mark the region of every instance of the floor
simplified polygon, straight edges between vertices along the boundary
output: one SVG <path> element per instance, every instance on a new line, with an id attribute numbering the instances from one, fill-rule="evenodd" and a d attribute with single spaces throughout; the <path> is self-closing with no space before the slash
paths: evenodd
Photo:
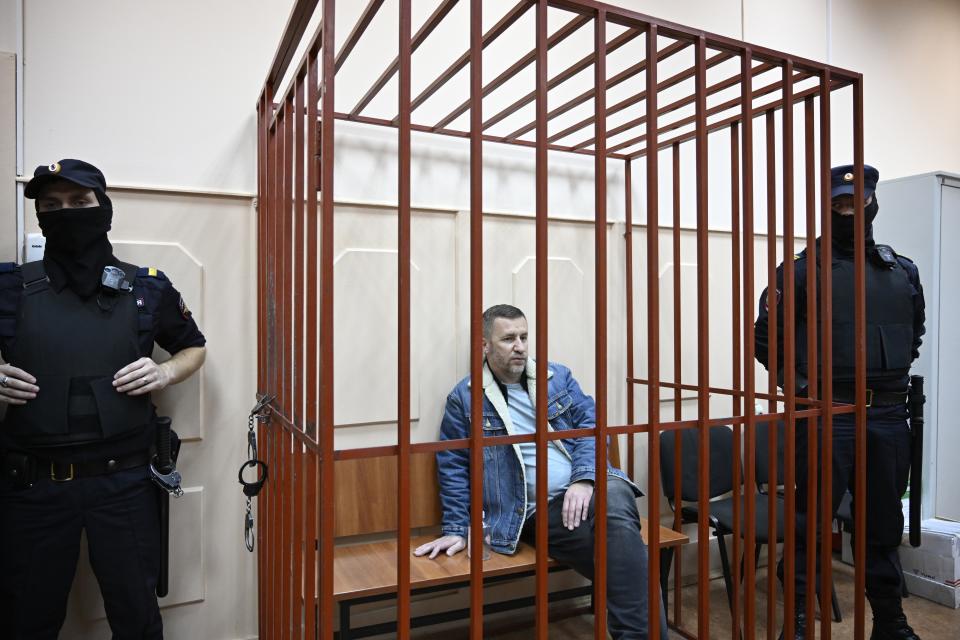
<path id="1" fill-rule="evenodd" d="M 922 640 L 944 640 L 960 638 L 960 612 L 918 597 L 904 599 L 904 609 L 911 625 Z M 831 637 L 837 640 L 853 639 L 854 635 L 853 613 L 854 609 L 853 585 L 855 576 L 852 567 L 836 562 L 833 567 L 843 621 L 831 623 Z M 578 640 L 593 637 L 593 616 L 588 613 L 571 612 L 568 604 L 552 610 L 549 636 L 551 640 Z M 484 629 L 484 637 L 502 640 L 527 640 L 533 636 L 532 614 L 529 609 L 520 613 L 504 614 L 488 620 Z M 710 582 L 710 638 L 730 640 L 731 636 L 731 621 L 722 577 Z M 698 627 L 696 585 L 684 587 L 682 628 L 695 638 Z M 767 623 L 766 573 L 763 569 L 757 579 L 757 640 L 767 638 Z M 414 633 L 415 637 L 427 640 L 451 640 L 467 637 L 469 624 L 457 624 L 438 631 L 434 628 L 429 631 L 424 630 Z M 778 595 L 772 640 L 779 636 L 782 613 L 782 594 Z M 867 605 L 866 639 L 870 634 L 869 605 Z M 683 637 L 671 632 L 671 640 Z M 820 624 L 817 620 L 818 638 Z"/>

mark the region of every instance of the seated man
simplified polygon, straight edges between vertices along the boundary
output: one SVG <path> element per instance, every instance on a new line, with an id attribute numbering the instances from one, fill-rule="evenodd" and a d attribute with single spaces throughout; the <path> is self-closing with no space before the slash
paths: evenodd
<path id="1" fill-rule="evenodd" d="M 483 313 L 483 347 L 486 360 L 483 373 L 483 436 L 535 433 L 536 364 L 527 357 L 528 324 L 522 311 L 510 305 L 496 305 Z M 594 516 L 595 440 L 590 437 L 550 441 L 548 448 L 548 554 L 592 581 L 594 570 Z M 642 493 L 621 471 L 608 465 L 607 506 L 608 603 L 609 629 L 614 639 L 647 638 L 647 550 L 641 536 L 639 516 L 635 500 Z M 536 502 L 536 461 L 534 442 L 513 445 L 503 445 L 484 448 L 483 507 L 490 530 L 490 545 L 495 552 L 515 554 L 520 538 L 533 544 Z M 451 556 L 465 548 L 470 515 L 469 450 L 457 449 L 437 453 L 442 509 L 442 537 L 415 549 L 416 556 L 445 552 Z M 594 427 L 594 400 L 584 394 L 568 368 L 551 362 L 547 376 L 548 418 L 552 431 Z M 471 394 L 469 377 L 461 380 L 448 397 L 441 429 L 441 440 L 469 438 Z M 668 638 L 661 605 L 661 638 Z"/>

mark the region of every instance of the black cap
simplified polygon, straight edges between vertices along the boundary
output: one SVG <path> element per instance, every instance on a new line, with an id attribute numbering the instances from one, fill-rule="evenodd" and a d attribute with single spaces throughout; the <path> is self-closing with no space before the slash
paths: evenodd
<path id="1" fill-rule="evenodd" d="M 24 193 L 27 198 L 35 199 L 46 184 L 55 179 L 61 179 L 66 180 L 101 193 L 105 193 L 107 188 L 104 175 L 98 168 L 84 161 L 75 159 L 63 159 L 48 165 L 42 165 L 37 167 L 34 172 L 34 177 L 27 183 Z"/>
<path id="2" fill-rule="evenodd" d="M 854 165 L 844 165 L 831 168 L 831 198 L 846 194 L 854 194 L 854 186 L 855 170 Z M 879 177 L 879 171 L 873 167 L 868 165 L 864 165 L 864 199 L 868 198 L 874 193 Z"/>

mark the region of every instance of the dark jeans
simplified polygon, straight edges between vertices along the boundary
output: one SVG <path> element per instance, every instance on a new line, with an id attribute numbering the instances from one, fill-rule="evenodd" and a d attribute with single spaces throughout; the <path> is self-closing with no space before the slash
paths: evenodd
<path id="1" fill-rule="evenodd" d="M 905 406 L 867 408 L 866 459 L 866 535 L 865 571 L 866 595 L 871 599 L 900 599 L 902 591 L 902 573 L 898 552 L 904 525 L 901 498 L 906 491 L 910 466 L 910 434 L 907 422 L 907 412 Z M 855 493 L 855 419 L 853 414 L 842 414 L 833 417 L 832 494 L 832 514 L 834 516 L 846 490 Z M 796 506 L 797 513 L 796 596 L 798 602 L 805 596 L 807 584 L 806 571 L 807 542 L 806 538 L 807 486 L 806 467 L 808 444 L 807 427 L 798 422 L 796 458 L 797 477 Z M 819 542 L 820 506 L 818 500 L 817 533 L 817 553 L 819 559 Z M 818 448 L 823 428 L 818 427 Z M 816 563 L 818 589 L 820 564 Z M 777 570 L 783 575 L 783 560 Z"/>
<path id="2" fill-rule="evenodd" d="M 610 635 L 616 640 L 648 639 L 648 569 L 647 548 L 642 539 L 639 517 L 633 490 L 621 479 L 608 476 L 607 495 L 607 605 Z M 554 559 L 569 566 L 587 579 L 594 580 L 594 504 L 591 500 L 588 518 L 572 531 L 562 525 L 563 494 L 548 502 L 548 554 Z M 535 516 L 531 516 L 525 524 L 522 534 L 524 540 L 533 543 L 535 534 Z M 668 638 L 664 608 L 661 601 L 660 610 L 660 639 Z"/>
<path id="3" fill-rule="evenodd" d="M 162 623 L 155 592 L 159 570 L 159 528 L 156 489 L 149 478 L 148 467 L 143 467 L 111 474 L 57 483 L 48 478 L 38 480 L 31 488 L 18 490 L 0 481 L 0 637 L 21 640 L 56 639 L 65 618 L 67 599 L 75 572 L 80 547 L 81 529 L 86 531 L 90 561 L 103 595 L 106 613 L 115 640 L 162 638 Z"/>

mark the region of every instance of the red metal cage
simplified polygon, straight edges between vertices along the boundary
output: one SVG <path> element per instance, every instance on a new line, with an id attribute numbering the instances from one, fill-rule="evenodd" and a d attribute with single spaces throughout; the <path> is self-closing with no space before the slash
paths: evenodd
<path id="1" fill-rule="evenodd" d="M 536 361 L 545 368 L 549 351 L 547 297 L 549 151 L 594 157 L 595 193 L 595 368 L 596 427 L 580 435 L 597 438 L 595 611 L 605 611 L 605 510 L 608 437 L 627 436 L 627 470 L 635 471 L 635 434 L 647 434 L 647 522 L 661 522 L 660 433 L 691 429 L 699 433 L 700 512 L 707 512 L 710 427 L 730 424 L 735 437 L 734 469 L 745 468 L 744 486 L 734 481 L 735 522 L 746 524 L 733 534 L 733 609 L 731 637 L 777 637 L 777 547 L 770 544 L 766 580 L 766 629 L 759 628 L 754 503 L 738 495 L 754 491 L 756 425 L 781 420 L 785 423 L 784 486 L 795 485 L 795 435 L 804 418 L 823 421 L 823 459 L 829 460 L 832 415 L 856 411 L 858 463 L 856 489 L 856 639 L 864 635 L 864 508 L 865 402 L 863 233 L 857 234 L 855 307 L 857 352 L 856 405 L 834 405 L 830 374 L 799 397 L 795 382 L 793 255 L 796 201 L 803 195 L 806 247 L 813 250 L 819 219 L 822 259 L 830 262 L 830 187 L 832 95 L 846 91 L 855 166 L 857 202 L 863 192 L 863 83 L 861 74 L 589 0 L 520 0 L 484 32 L 482 1 L 470 0 L 466 51 L 417 95 L 411 92 L 411 56 L 450 14 L 458 0 L 442 0 L 414 32 L 410 0 L 397 1 L 398 55 L 349 111 L 334 108 L 338 70 L 364 41 L 365 30 L 389 2 L 369 0 L 339 50 L 335 50 L 336 0 L 297 0 L 258 100 L 258 396 L 276 395 L 259 435 L 271 473 L 258 507 L 260 638 L 334 637 L 334 461 L 396 456 L 396 634 L 405 639 L 411 632 L 410 461 L 414 454 L 469 447 L 473 523 L 480 522 L 482 446 L 535 441 L 538 459 L 545 459 L 548 440 L 545 385 L 538 386 L 536 435 L 484 438 L 481 431 L 481 385 L 473 385 L 472 432 L 467 440 L 410 443 L 411 325 L 411 133 L 420 132 L 469 140 L 471 376 L 480 379 L 483 277 L 483 165 L 491 143 L 533 148 L 536 160 Z M 398 148 L 398 390 L 397 445 L 339 450 L 334 447 L 334 230 L 337 216 L 334 178 L 337 120 L 396 129 Z M 626 423 L 609 424 L 607 242 L 609 170 L 610 162 L 623 162 L 626 326 Z M 681 183 L 690 176 L 696 200 L 696 308 L 681 311 L 696 315 L 697 382 L 684 381 L 680 355 L 686 338 L 680 328 L 681 284 L 678 269 L 664 292 L 658 278 L 662 237 L 668 238 L 672 263 L 681 262 Z M 783 361 L 771 347 L 770 372 L 782 367 L 784 378 L 756 379 L 754 356 L 758 238 L 765 241 L 769 308 L 784 305 Z M 732 277 L 727 283 L 709 279 L 710 176 L 729 183 Z M 696 629 L 684 627 L 680 596 L 675 598 L 670 624 L 686 637 L 710 638 L 710 536 L 706 518 L 698 519 Z M 483 52 L 532 11 L 536 38 L 494 79 L 483 82 Z M 808 322 L 808 361 L 831 369 L 830 278 L 816 275 L 815 260 L 807 260 L 807 281 L 818 284 L 824 303 L 820 324 Z M 790 489 L 785 500 L 783 619 L 787 637 L 793 637 L 796 503 Z M 463 69 L 469 69 L 469 96 L 438 121 L 417 121 L 415 111 Z M 535 597 L 536 637 L 548 635 L 546 510 L 538 510 Z M 470 636 L 483 638 L 483 570 L 480 535 L 474 535 L 470 572 Z M 547 52 L 579 30 L 592 30 L 593 48 L 556 75 L 548 75 Z M 484 99 L 532 64 L 536 80 L 532 89 L 496 113 L 483 114 Z M 816 446 L 806 462 L 811 512 L 819 495 L 822 531 L 830 531 L 830 493 L 816 490 L 831 484 L 829 464 L 817 475 Z M 710 345 L 711 293 L 729 296 L 734 311 L 729 345 Z M 549 109 L 548 97 L 577 73 L 593 68 L 593 86 Z M 821 563 L 820 611 L 829 611 L 832 585 L 830 553 L 809 554 L 808 576 Z M 368 105 L 396 79 L 398 113 L 393 119 L 364 115 Z M 732 386 L 711 384 L 711 353 L 730 349 Z M 607 57 L 633 40 L 644 43 L 632 65 L 608 74 Z M 649 532 L 649 594 L 660 589 L 659 531 L 654 525 Z M 635 361 L 635 306 L 647 313 L 645 375 Z M 634 300 L 634 252 L 645 251 L 645 305 Z M 496 126 L 532 103 L 536 117 L 508 133 L 494 133 Z M 594 105 L 590 116 L 551 132 L 550 123 L 585 103 Z M 609 105 L 608 90 L 642 76 L 644 89 Z M 633 210 L 637 176 L 644 176 L 646 223 L 637 224 Z M 669 224 L 661 221 L 660 183 L 671 184 L 673 208 Z M 730 146 L 729 160 L 710 159 L 708 144 L 723 136 Z M 682 391 L 696 393 L 696 417 L 684 419 L 680 409 Z M 672 297 L 674 326 L 661 328 L 658 311 L 666 296 Z M 778 248 L 785 257 L 783 292 L 774 287 Z M 679 72 L 661 78 L 659 71 L 668 60 L 688 60 Z M 682 170 L 681 148 L 693 143 L 694 171 Z M 635 392 L 645 388 L 648 408 L 645 419 L 637 416 Z M 658 599 L 651 598 L 650 637 L 658 637 Z M 538 498 L 545 501 L 546 465 L 538 465 Z M 776 430 L 772 430 L 768 462 L 776 478 Z M 547 11 L 565 13 L 562 26 L 550 30 Z M 596 638 L 606 638 L 605 616 L 595 616 Z M 718 412 L 710 397 L 729 396 L 729 409 Z M 661 354 L 661 336 L 671 334 L 674 353 Z M 757 154 L 754 125 L 762 119 L 763 147 Z M 808 621 L 815 619 L 813 593 L 804 602 Z M 823 615 L 819 637 L 830 638 L 830 617 Z M 660 415 L 662 399 L 673 399 L 673 415 Z M 674 567 L 676 594 L 682 588 L 679 556 Z M 635 248 L 632 234 L 644 228 L 645 245 Z M 735 72 L 711 84 L 710 76 L 731 67 Z M 321 17 L 315 34 L 306 35 L 315 12 Z M 631 116 L 615 127 L 607 119 L 625 112 Z M 755 190 L 765 184 L 766 203 L 755 202 Z M 757 219 L 766 213 L 766 232 L 755 232 Z M 661 376 L 661 363 L 672 365 L 672 380 Z M 816 316 L 816 296 L 810 295 L 807 314 Z M 468 127 L 454 128 L 457 119 L 469 112 Z M 767 413 L 757 414 L 757 400 L 767 402 Z M 810 517 L 806 535 L 812 539 L 816 524 Z M 676 448 L 677 488 L 681 451 Z M 770 343 L 777 343 L 774 321 Z"/>

